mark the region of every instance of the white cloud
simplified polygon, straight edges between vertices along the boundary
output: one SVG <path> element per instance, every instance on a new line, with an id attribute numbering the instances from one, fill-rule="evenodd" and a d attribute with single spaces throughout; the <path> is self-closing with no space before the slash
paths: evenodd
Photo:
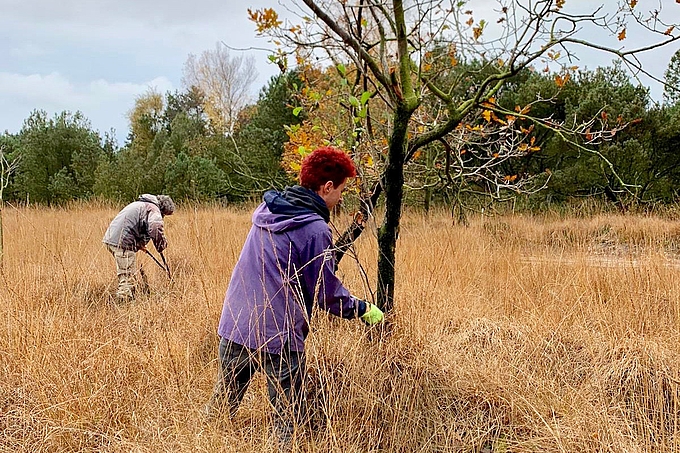
<path id="1" fill-rule="evenodd" d="M 179 87 L 183 65 L 189 53 L 198 54 L 214 47 L 216 42 L 224 42 L 234 48 L 269 47 L 266 40 L 256 37 L 255 26 L 248 19 L 247 9 L 274 8 L 284 17 L 293 17 L 300 12 L 291 0 L 250 0 L 246 2 L 235 0 L 99 0 L 93 1 L 71 0 L 3 0 L 0 21 L 0 93 L 0 131 L 7 129 L 15 133 L 33 109 L 44 109 L 51 114 L 65 110 L 80 110 L 98 130 L 117 129 L 119 138 L 125 136 L 127 129 L 126 113 L 133 107 L 135 97 L 154 85 L 160 93 Z M 267 62 L 267 52 L 252 50 L 260 76 L 251 89 L 253 97 L 270 77 L 278 72 L 276 66 Z M 644 57 L 645 68 L 661 77 L 670 56 L 665 49 Z M 497 2 L 489 0 L 470 1 L 476 19 L 497 17 L 490 10 Z M 592 56 L 581 50 L 582 60 L 576 64 L 593 68 L 599 64 L 608 65 L 612 59 L 607 55 Z M 651 84 L 653 92 L 659 96 L 660 86 L 642 77 L 643 83 Z M 625 44 L 639 41 L 632 36 Z"/>
<path id="2" fill-rule="evenodd" d="M 26 58 L 33 58 L 43 56 L 47 53 L 45 49 L 37 45 L 30 43 L 25 43 L 10 49 L 10 55 L 21 59 Z"/>
<path id="3" fill-rule="evenodd" d="M 35 74 L 26 75 L 11 73 L 0 73 L 0 97 L 7 99 L 17 99 L 29 101 L 44 105 L 59 106 L 70 110 L 72 106 L 89 107 L 99 105 L 103 102 L 119 99 L 122 97 L 131 99 L 149 89 L 153 88 L 162 93 L 173 88 L 172 84 L 166 77 L 159 77 L 143 84 L 112 82 L 101 79 L 82 85 L 76 85 L 57 72 L 45 75 Z"/>
<path id="4" fill-rule="evenodd" d="M 268 0 L 251 0 L 248 4 L 231 0 L 196 0 L 189 2 L 182 0 L 114 0 L 87 2 L 68 0 L 57 3 L 45 0 L 27 0 L 4 7 L 0 20 L 1 27 L 22 35 L 48 36 L 61 40 L 67 40 L 85 46 L 101 46 L 105 48 L 133 45 L 139 50 L 153 46 L 175 46 L 174 51 L 186 53 L 188 48 L 195 52 L 212 47 L 216 41 L 226 40 L 238 47 L 249 47 L 255 40 L 255 26 L 248 18 L 247 9 L 273 5 L 284 14 L 285 9 Z"/>
<path id="5" fill-rule="evenodd" d="M 57 3 L 46 0 L 4 0 L 0 17 L 0 66 L 0 131 L 17 132 L 33 109 L 43 109 L 50 115 L 66 110 L 82 112 L 91 122 L 94 128 L 104 132 L 115 127 L 119 141 L 123 141 L 128 129 L 126 114 L 133 107 L 135 98 L 152 87 L 162 93 L 179 88 L 183 65 L 189 53 L 198 54 L 222 41 L 236 48 L 265 47 L 265 42 L 255 37 L 255 26 L 248 19 L 247 8 L 274 7 L 283 13 L 284 8 L 274 0 L 252 0 L 248 3 L 232 0 L 196 0 L 189 2 L 182 0 L 100 0 L 89 2 L 66 0 Z M 253 97 L 278 69 L 267 61 L 266 52 L 254 52 L 259 78 L 251 88 Z"/>
<path id="6" fill-rule="evenodd" d="M 119 142 L 123 139 L 127 130 L 127 120 L 124 114 L 132 108 L 136 97 L 151 89 L 163 93 L 174 89 L 173 84 L 165 77 L 158 77 L 143 83 L 113 82 L 101 79 L 81 84 L 75 83 L 59 73 L 41 74 L 23 74 L 0 72 L 0 104 L 3 108 L 0 112 L 0 130 L 4 131 L 17 132 L 21 127 L 23 120 L 35 109 L 45 110 L 50 115 L 65 111 L 81 111 L 91 122 L 93 128 L 103 132 L 112 128 L 116 129 Z"/>
<path id="7" fill-rule="evenodd" d="M 271 1 L 251 1 L 249 5 L 234 1 L 206 0 L 196 0 L 189 2 L 182 0 L 105 0 L 86 2 L 78 0 L 66 0 L 59 2 L 55 2 L 48 0 L 26 0 L 15 1 L 13 5 L 4 8 L 4 14 L 9 14 L 15 19 L 54 23 L 57 22 L 90 24 L 93 28 L 107 23 L 116 22 L 122 19 L 131 19 L 149 24 L 164 25 L 175 23 L 198 22 L 204 23 L 228 21 L 233 14 L 244 14 L 248 7 L 256 7 L 260 4 L 274 6 Z"/>

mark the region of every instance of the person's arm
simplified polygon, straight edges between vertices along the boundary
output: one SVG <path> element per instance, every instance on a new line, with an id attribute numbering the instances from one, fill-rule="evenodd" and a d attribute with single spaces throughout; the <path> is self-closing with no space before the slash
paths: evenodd
<path id="1" fill-rule="evenodd" d="M 163 252 L 167 247 L 167 240 L 164 233 L 164 224 L 162 216 L 159 212 L 152 210 L 148 216 L 148 225 L 149 235 L 153 242 L 155 247 L 159 252 Z"/>
<path id="2" fill-rule="evenodd" d="M 335 266 L 335 258 L 331 248 L 331 235 L 330 230 L 326 232 L 319 232 L 311 237 L 301 250 L 302 266 L 300 270 L 302 283 L 309 293 L 305 296 L 311 298 L 323 309 L 334 315 L 349 319 L 363 316 L 368 311 L 368 304 L 363 301 L 352 296 L 337 277 L 334 272 Z"/>

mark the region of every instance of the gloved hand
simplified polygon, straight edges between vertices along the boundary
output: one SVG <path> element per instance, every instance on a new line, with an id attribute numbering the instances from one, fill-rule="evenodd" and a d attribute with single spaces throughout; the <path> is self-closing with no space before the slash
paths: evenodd
<path id="1" fill-rule="evenodd" d="M 366 306 L 367 308 L 365 313 L 360 317 L 364 322 L 369 325 L 376 325 L 384 320 L 384 314 L 376 305 L 366 302 Z"/>

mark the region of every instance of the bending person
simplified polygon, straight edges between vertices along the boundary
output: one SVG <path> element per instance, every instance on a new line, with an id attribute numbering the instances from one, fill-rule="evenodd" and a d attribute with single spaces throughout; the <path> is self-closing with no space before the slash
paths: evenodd
<path id="1" fill-rule="evenodd" d="M 160 252 L 166 249 L 168 243 L 164 231 L 164 224 L 163 217 L 174 213 L 175 207 L 171 197 L 164 195 L 157 195 L 143 194 L 136 201 L 129 204 L 121 210 L 111 222 L 103 238 L 103 242 L 114 257 L 118 281 L 118 286 L 116 296 L 121 301 L 135 298 L 136 251 L 145 250 L 147 244 L 151 239 L 156 249 Z"/>

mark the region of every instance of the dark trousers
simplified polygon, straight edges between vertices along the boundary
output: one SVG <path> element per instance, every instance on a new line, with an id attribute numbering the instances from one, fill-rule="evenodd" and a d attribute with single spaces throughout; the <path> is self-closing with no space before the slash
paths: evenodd
<path id="1" fill-rule="evenodd" d="M 219 345 L 219 360 L 220 364 L 218 377 L 210 404 L 215 409 L 228 409 L 231 416 L 233 417 L 255 372 L 259 371 L 266 374 L 269 398 L 274 410 L 274 428 L 280 440 L 284 442 L 290 442 L 296 425 L 304 423 L 304 394 L 303 385 L 305 370 L 305 356 L 303 352 L 291 351 L 285 347 L 281 355 L 253 350 L 223 338 Z"/>

